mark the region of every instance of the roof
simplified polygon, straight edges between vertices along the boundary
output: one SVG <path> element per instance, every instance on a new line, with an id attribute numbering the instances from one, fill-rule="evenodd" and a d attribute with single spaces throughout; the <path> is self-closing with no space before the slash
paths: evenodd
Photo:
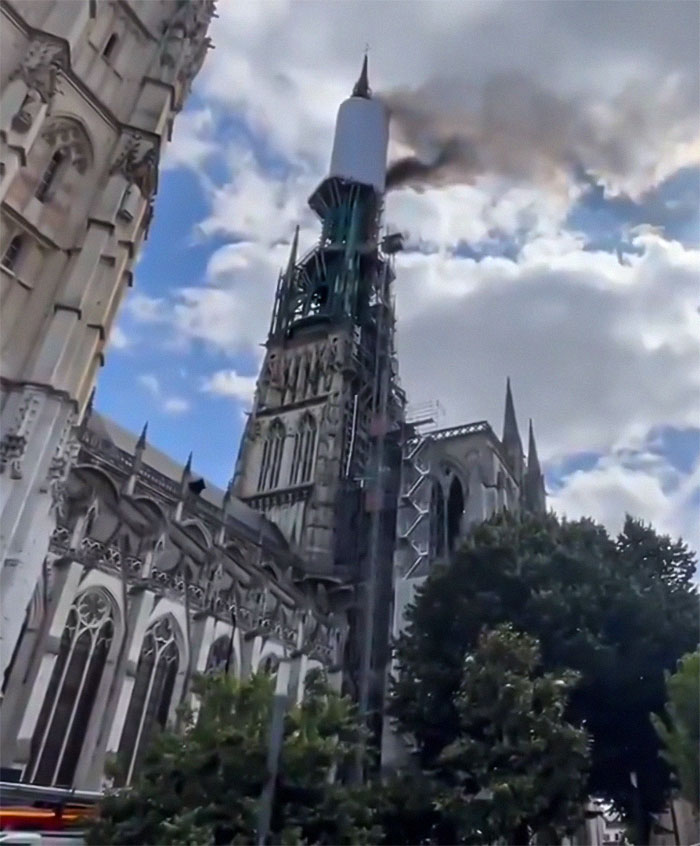
<path id="1" fill-rule="evenodd" d="M 287 544 L 281 532 L 276 525 L 236 497 L 232 497 L 228 506 L 228 516 L 246 528 L 250 534 L 262 539 L 275 546 L 287 548 Z M 102 440 L 107 441 L 132 456 L 139 436 L 128 430 L 110 418 L 93 410 L 87 422 L 87 430 Z M 142 463 L 178 484 L 181 480 L 185 466 L 147 442 L 142 457 Z M 225 491 L 204 477 L 206 486 L 199 496 L 203 500 L 218 508 L 222 508 Z M 193 470 L 192 479 L 204 478 Z"/>

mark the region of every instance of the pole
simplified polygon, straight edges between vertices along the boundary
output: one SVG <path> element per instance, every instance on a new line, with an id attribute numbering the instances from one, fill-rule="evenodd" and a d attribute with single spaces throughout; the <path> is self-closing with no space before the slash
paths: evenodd
<path id="1" fill-rule="evenodd" d="M 288 692 L 290 675 L 290 664 L 289 659 L 282 659 L 278 667 L 275 692 L 273 697 L 272 710 L 269 733 L 266 765 L 267 771 L 267 779 L 260 797 L 258 813 L 258 832 L 255 846 L 265 846 L 269 832 L 277 776 L 284 731 L 284 720 L 289 696 Z"/>

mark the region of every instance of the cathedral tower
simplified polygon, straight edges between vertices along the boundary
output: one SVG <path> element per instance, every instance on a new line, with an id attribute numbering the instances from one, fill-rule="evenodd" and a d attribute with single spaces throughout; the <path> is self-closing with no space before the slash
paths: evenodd
<path id="1" fill-rule="evenodd" d="M 384 105 L 370 94 L 366 58 L 351 96 L 339 107 L 329 173 L 308 200 L 319 219 L 322 233 L 314 249 L 298 258 L 298 232 L 294 238 L 288 265 L 279 278 L 265 355 L 252 410 L 241 445 L 235 478 L 234 493 L 273 520 L 305 561 L 306 577 L 323 582 L 337 603 L 343 594 L 349 607 L 380 610 L 384 598 L 388 608 L 396 498 L 396 469 L 401 459 L 396 432 L 403 417 L 404 397 L 398 385 L 393 339 L 394 327 L 392 254 L 401 248 L 400 235 L 380 236 L 380 226 L 385 180 L 389 117 Z M 369 650 L 355 639 L 356 656 L 348 662 L 356 667 Z M 365 635 L 372 641 L 371 626 L 362 626 Z"/>
<path id="2" fill-rule="evenodd" d="M 84 412 L 103 358 L 117 310 L 132 281 L 134 264 L 151 219 L 161 154 L 210 45 L 207 33 L 215 0 L 108 0 L 1 0 L 0 11 L 0 499 L 1 670 L 11 661 L 28 605 L 34 591 L 64 497 L 64 482 L 77 448 L 74 429 Z"/>

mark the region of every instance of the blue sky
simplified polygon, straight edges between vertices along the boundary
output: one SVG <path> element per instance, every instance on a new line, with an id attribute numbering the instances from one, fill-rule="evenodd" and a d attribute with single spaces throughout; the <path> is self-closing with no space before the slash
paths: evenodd
<path id="1" fill-rule="evenodd" d="M 352 87 L 366 41 L 370 41 L 370 83 L 382 94 L 397 90 L 430 114 L 419 140 L 394 125 L 389 156 L 423 152 L 419 144 L 440 142 L 440 132 L 465 132 L 479 144 L 480 171 L 451 177 L 442 184 L 397 190 L 388 196 L 385 219 L 406 234 L 407 251 L 398 258 L 396 286 L 402 380 L 412 402 L 438 398 L 446 410 L 445 425 L 486 418 L 500 430 L 505 379 L 511 375 L 522 432 L 533 417 L 554 508 L 572 516 L 588 513 L 616 529 L 627 509 L 696 544 L 700 458 L 697 282 L 699 262 L 700 146 L 698 142 L 696 4 L 555 2 L 331 3 L 271 1 L 264 4 L 223 4 L 211 32 L 216 48 L 207 59 L 163 161 L 155 217 L 98 384 L 96 407 L 137 433 L 148 419 L 151 442 L 182 461 L 193 450 L 195 470 L 223 486 L 231 473 L 262 352 L 278 269 L 285 263 L 293 228 L 300 223 L 302 249 L 311 248 L 318 231 L 305 201 L 328 167 L 336 108 Z M 505 116 L 505 130 L 494 130 L 488 98 L 505 73 L 529 95 L 531 108 L 518 103 Z"/>

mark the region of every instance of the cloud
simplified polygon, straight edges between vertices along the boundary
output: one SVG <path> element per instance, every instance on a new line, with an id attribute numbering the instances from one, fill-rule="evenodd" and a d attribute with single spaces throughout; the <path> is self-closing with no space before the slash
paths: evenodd
<path id="1" fill-rule="evenodd" d="M 146 373 L 138 375 L 137 380 L 141 386 L 145 388 L 153 397 L 160 397 L 161 393 L 161 387 L 158 378 L 153 374 Z"/>
<path id="2" fill-rule="evenodd" d="M 658 531 L 669 534 L 672 538 L 682 537 L 694 551 L 700 550 L 700 532 L 697 519 L 697 493 L 700 487 L 700 461 L 687 477 L 658 455 L 647 451 L 619 451 L 600 458 L 594 467 L 575 471 L 569 475 L 550 493 L 549 504 L 556 511 L 573 519 L 583 516 L 589 516 L 602 523 L 614 534 L 620 530 L 626 513 L 652 523 Z"/>
<path id="3" fill-rule="evenodd" d="M 173 396 L 166 399 L 163 404 L 163 409 L 166 414 L 179 415 L 187 412 L 190 408 L 190 402 L 181 397 Z"/>
<path id="4" fill-rule="evenodd" d="M 242 376 L 234 369 L 217 371 L 205 380 L 202 386 L 202 391 L 221 396 L 227 396 L 248 403 L 252 400 L 256 385 L 256 376 Z"/>
<path id="5" fill-rule="evenodd" d="M 216 119 L 212 108 L 205 107 L 197 109 L 188 110 L 180 115 L 175 123 L 172 141 L 166 148 L 161 167 L 163 171 L 184 166 L 196 170 L 204 166 L 209 159 L 223 152 L 221 142 L 216 133 Z"/>
<path id="6" fill-rule="evenodd" d="M 316 243 L 320 227 L 305 202 L 328 166 L 337 109 L 356 79 L 364 43 L 383 33 L 370 55 L 370 82 L 376 92 L 434 92 L 430 131 L 476 127 L 490 142 L 479 147 L 479 171 L 472 183 L 396 191 L 387 196 L 385 220 L 408 233 L 405 252 L 397 257 L 398 341 L 401 377 L 413 403 L 438 397 L 447 411 L 445 425 L 486 418 L 500 423 L 505 377 L 512 376 L 520 421 L 534 417 L 541 456 L 552 469 L 583 453 L 594 458 L 584 467 L 570 466 L 553 488 L 553 503 L 572 515 L 589 511 L 617 527 L 626 507 L 674 531 L 685 531 L 698 482 L 692 470 L 669 467 L 668 455 L 645 462 L 650 434 L 662 426 L 683 428 L 697 424 L 699 397 L 697 283 L 700 255 L 695 246 L 698 146 L 698 4 L 660 2 L 465 2 L 336 4 L 276 2 L 224 4 L 211 30 L 215 45 L 195 86 L 196 105 L 179 117 L 166 167 L 191 167 L 204 186 L 208 212 L 195 222 L 201 240 L 215 244 L 203 276 L 159 296 L 131 295 L 127 309 L 134 321 L 150 325 L 156 338 L 174 337 L 179 355 L 207 356 L 205 392 L 228 394 L 244 402 L 254 380 L 238 375 L 261 360 L 279 269 L 285 265 L 294 224 L 301 223 L 301 253 Z M 429 133 L 402 135 L 395 123 L 391 156 L 415 151 L 427 156 L 436 153 Z M 488 105 L 495 90 L 501 104 L 495 111 Z"/>
<path id="7" fill-rule="evenodd" d="M 190 404 L 188 400 L 182 397 L 174 395 L 166 395 L 157 376 L 152 373 L 138 374 L 137 381 L 153 398 L 159 402 L 160 409 L 166 414 L 171 415 L 181 415 L 190 410 Z"/>
<path id="8" fill-rule="evenodd" d="M 129 347 L 131 343 L 130 339 L 119 325 L 115 325 L 111 330 L 109 337 L 108 348 L 116 350 L 123 350 Z"/>

